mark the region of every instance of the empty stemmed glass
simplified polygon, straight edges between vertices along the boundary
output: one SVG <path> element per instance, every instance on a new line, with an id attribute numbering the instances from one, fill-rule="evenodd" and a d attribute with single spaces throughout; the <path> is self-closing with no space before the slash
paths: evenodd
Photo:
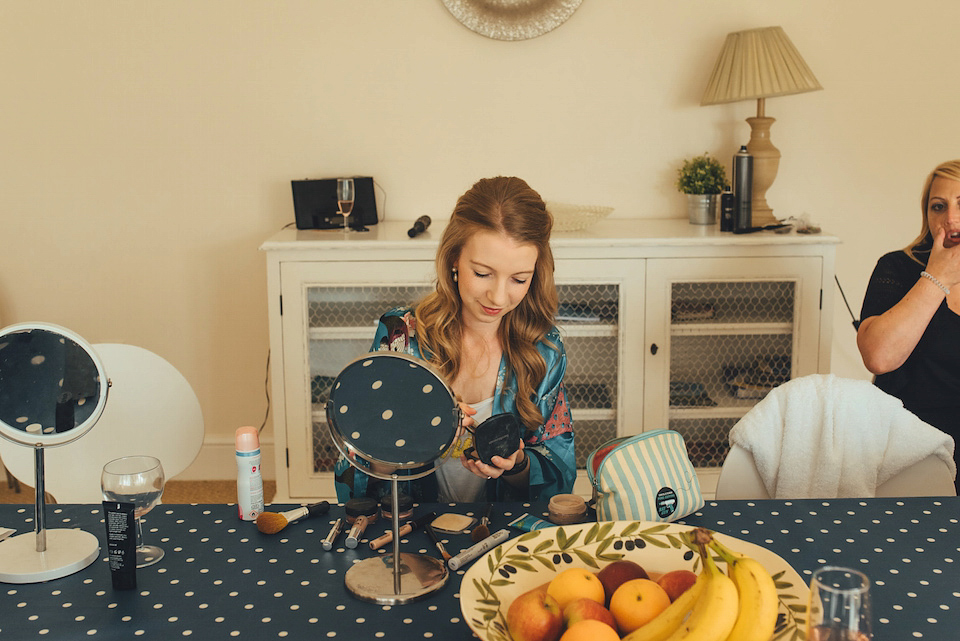
<path id="1" fill-rule="evenodd" d="M 154 545 L 145 545 L 143 541 L 141 516 L 147 513 L 160 502 L 165 482 L 164 472 L 161 463 L 157 458 L 149 456 L 128 456 L 110 461 L 102 469 L 101 484 L 104 500 L 134 504 L 134 510 L 137 526 L 136 567 L 141 568 L 151 565 L 161 560 L 164 554 L 162 549 Z"/>
<path id="2" fill-rule="evenodd" d="M 347 233 L 349 229 L 349 217 L 353 209 L 355 198 L 355 187 L 353 178 L 337 178 L 337 198 L 339 213 L 344 217 L 344 232 Z"/>
<path id="3" fill-rule="evenodd" d="M 810 584 L 809 629 L 807 637 L 808 641 L 872 641 L 872 618 L 869 587 L 869 579 L 861 572 L 849 568 L 828 566 L 818 569 L 814 574 Z"/>

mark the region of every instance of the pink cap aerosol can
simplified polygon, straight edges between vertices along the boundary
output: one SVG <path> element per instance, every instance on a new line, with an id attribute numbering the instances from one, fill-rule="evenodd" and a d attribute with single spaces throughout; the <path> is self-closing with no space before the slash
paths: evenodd
<path id="1" fill-rule="evenodd" d="M 261 472 L 261 455 L 258 430 L 251 426 L 237 428 L 235 436 L 237 469 L 238 469 L 237 485 L 238 489 L 238 515 L 241 520 L 252 521 L 264 510 L 264 499 L 263 484 Z"/>

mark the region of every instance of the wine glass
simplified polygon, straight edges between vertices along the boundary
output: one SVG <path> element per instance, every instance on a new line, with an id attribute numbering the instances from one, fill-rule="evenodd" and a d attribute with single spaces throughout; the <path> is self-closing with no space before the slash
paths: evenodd
<path id="1" fill-rule="evenodd" d="M 807 637 L 808 641 L 872 641 L 872 618 L 869 587 L 869 579 L 861 572 L 848 568 L 833 566 L 819 568 L 814 574 L 810 584 L 809 621 L 809 629 Z"/>
<path id="2" fill-rule="evenodd" d="M 349 229 L 349 217 L 353 209 L 355 197 L 355 187 L 353 178 L 337 178 L 337 200 L 339 212 L 344 218 L 344 230 L 346 234 Z"/>
<path id="3" fill-rule="evenodd" d="M 127 456 L 110 461 L 103 468 L 101 479 L 102 494 L 105 500 L 115 502 L 133 503 L 137 527 L 136 567 L 141 568 L 151 565 L 162 559 L 164 551 L 155 545 L 143 545 L 141 516 L 147 513 L 160 502 L 164 486 L 165 476 L 161 463 L 157 458 L 149 456 Z"/>

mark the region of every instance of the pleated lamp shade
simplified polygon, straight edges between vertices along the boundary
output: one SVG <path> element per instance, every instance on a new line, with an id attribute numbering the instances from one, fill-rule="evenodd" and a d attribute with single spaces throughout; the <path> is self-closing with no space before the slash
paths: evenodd
<path id="1" fill-rule="evenodd" d="M 775 180 L 781 157 L 780 152 L 770 141 L 770 128 L 775 119 L 765 116 L 765 98 L 808 92 L 823 89 L 814 75 L 781 27 L 777 26 L 741 31 L 728 34 L 701 100 L 702 106 L 757 99 L 757 116 L 746 119 L 751 128 L 751 137 L 746 149 L 753 157 L 753 176 L 751 202 L 752 226 L 763 226 L 778 223 L 766 199 L 766 193 Z"/>
<path id="2" fill-rule="evenodd" d="M 813 91 L 823 89 L 814 75 L 781 27 L 776 26 L 736 32 L 728 34 L 701 100 L 702 105 L 718 104 L 751 99 L 767 98 Z"/>

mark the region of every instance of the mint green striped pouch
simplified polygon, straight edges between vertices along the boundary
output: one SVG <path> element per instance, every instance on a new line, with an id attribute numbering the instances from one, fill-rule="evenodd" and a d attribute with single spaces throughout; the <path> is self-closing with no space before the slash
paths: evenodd
<path id="1" fill-rule="evenodd" d="M 588 457 L 587 471 L 593 490 L 593 499 L 598 521 L 633 520 L 669 522 L 682 518 L 703 507 L 704 503 L 695 469 L 690 461 L 682 435 L 673 430 L 659 429 L 632 436 L 616 438 L 595 449 Z"/>

